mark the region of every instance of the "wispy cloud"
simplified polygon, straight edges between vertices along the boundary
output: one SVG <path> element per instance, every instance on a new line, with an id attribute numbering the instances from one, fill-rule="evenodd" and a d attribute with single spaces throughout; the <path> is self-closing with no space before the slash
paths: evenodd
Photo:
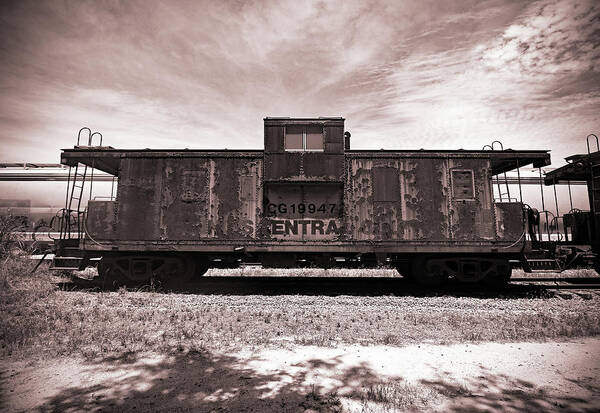
<path id="1" fill-rule="evenodd" d="M 399 143 L 427 147 L 479 147 L 495 138 L 503 138 L 507 147 L 554 149 L 557 163 L 574 150 L 583 150 L 584 145 L 574 146 L 574 142 L 583 138 L 598 127 L 600 104 L 600 74 L 598 70 L 600 35 L 600 20 L 598 7 L 591 2 L 574 5 L 569 2 L 537 2 L 522 10 L 517 11 L 508 25 L 490 27 L 477 33 L 458 31 L 451 36 L 456 40 L 457 47 L 422 54 L 417 47 L 404 58 L 387 66 L 385 78 L 390 84 L 386 98 L 376 109 L 390 120 L 398 113 L 405 121 L 404 125 L 390 124 L 386 136 L 397 136 Z M 469 13 L 444 18 L 446 22 L 468 22 L 474 18 Z M 497 9 L 487 14 L 478 12 L 477 20 L 497 14 Z M 442 24 L 435 36 L 443 36 L 447 32 Z M 387 141 L 383 137 L 376 140 L 383 145 Z"/>
<path id="2" fill-rule="evenodd" d="M 263 116 L 344 115 L 355 147 L 479 148 L 495 138 L 504 138 L 506 146 L 551 149 L 563 157 L 574 150 L 566 145 L 597 129 L 600 101 L 598 7 L 594 2 L 542 1 L 528 3 L 493 0 L 488 1 L 375 1 L 365 2 L 273 1 L 241 2 L 81 1 L 3 2 L 0 11 L 0 158 L 7 160 L 58 160 L 58 148 L 72 146 L 74 133 L 84 124 L 103 132 L 107 143 L 120 147 L 262 147 L 262 120 Z"/>

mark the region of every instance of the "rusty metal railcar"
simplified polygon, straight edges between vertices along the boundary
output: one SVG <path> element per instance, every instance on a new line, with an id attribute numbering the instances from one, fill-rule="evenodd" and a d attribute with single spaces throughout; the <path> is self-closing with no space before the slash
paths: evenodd
<path id="1" fill-rule="evenodd" d="M 246 261 L 272 267 L 291 267 L 299 265 L 336 266 L 365 266 L 392 265 L 405 275 L 414 277 L 427 284 L 438 284 L 450 276 L 465 281 L 505 282 L 510 276 L 509 259 L 520 259 L 526 247 L 524 207 L 520 202 L 493 202 L 492 176 L 530 164 L 536 167 L 549 165 L 549 151 L 425 150 L 351 150 L 343 118 L 264 118 L 264 150 L 123 150 L 89 144 L 62 151 L 61 162 L 74 168 L 82 165 L 110 173 L 119 179 L 116 199 L 90 201 L 85 212 L 75 208 L 68 198 L 64 214 L 77 223 L 77 230 L 71 231 L 72 224 L 65 224 L 58 251 L 76 247 L 88 255 L 102 256 L 98 272 L 124 282 L 137 282 L 153 278 L 205 272 L 208 267 L 235 267 Z M 72 197 L 80 186 L 75 171 L 70 190 Z"/>
<path id="2" fill-rule="evenodd" d="M 533 247 L 544 252 L 552 258 L 561 258 L 561 268 L 568 268 L 587 263 L 594 267 L 595 271 L 600 273 L 600 142 L 598 136 L 594 134 L 586 136 L 587 153 L 572 155 L 566 158 L 567 164 L 548 173 L 544 180 L 545 185 L 554 186 L 558 183 L 565 183 L 569 186 L 571 181 L 581 181 L 586 182 L 588 193 L 589 210 L 585 211 L 573 207 L 572 199 L 570 198 L 570 209 L 565 215 L 560 215 L 557 206 L 555 215 L 550 219 L 553 214 L 548 211 L 541 211 L 537 212 L 536 226 L 532 226 L 532 243 Z M 544 242 L 539 218 L 541 214 L 550 223 L 545 229 L 548 236 Z M 552 240 L 552 234 L 558 242 Z M 589 245 L 591 251 L 586 250 Z M 563 231 L 559 233 L 560 226 Z"/>

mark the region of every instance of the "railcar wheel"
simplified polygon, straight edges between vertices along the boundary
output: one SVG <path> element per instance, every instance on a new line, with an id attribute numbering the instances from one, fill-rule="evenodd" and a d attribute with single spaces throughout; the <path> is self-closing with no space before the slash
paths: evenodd
<path id="1" fill-rule="evenodd" d="M 414 281 L 413 269 L 412 268 L 411 264 L 408 262 L 403 262 L 398 264 L 397 265 L 396 263 L 395 268 L 400 275 L 405 279 L 410 281 Z"/>
<path id="2" fill-rule="evenodd" d="M 112 261 L 106 257 L 102 257 L 98 264 L 97 268 L 100 279 L 101 279 L 103 288 L 113 288 L 118 287 L 120 279 L 116 271 L 112 271 L 113 265 Z"/>
<path id="3" fill-rule="evenodd" d="M 209 268 L 208 264 L 205 262 L 200 260 L 195 262 L 194 274 L 194 278 L 199 278 L 205 275 Z"/>
<path id="4" fill-rule="evenodd" d="M 152 277 L 158 283 L 164 287 L 171 288 L 179 288 L 183 284 L 187 283 L 194 277 L 197 266 L 195 260 L 189 257 L 183 256 L 170 256 L 157 259 L 154 263 L 156 267 L 153 271 Z"/>
<path id="5" fill-rule="evenodd" d="M 418 257 L 413 261 L 411 275 L 421 285 L 429 287 L 438 287 L 446 283 L 449 277 L 449 274 L 444 265 L 442 260 L 423 257 Z"/>
<path id="6" fill-rule="evenodd" d="M 483 279 L 483 283 L 488 286 L 496 288 L 500 288 L 506 286 L 512 274 L 512 269 L 509 261 L 505 259 L 496 259 L 492 260 L 492 264 L 485 274 L 485 278 Z"/>
<path id="7" fill-rule="evenodd" d="M 193 260 L 183 257 L 173 256 L 146 256 L 130 255 L 128 256 L 107 256 L 102 258 L 98 266 L 99 275 L 105 279 L 105 285 L 110 285 L 114 286 L 123 285 L 134 287 L 144 285 L 154 281 L 164 285 L 170 285 L 177 282 L 188 281 L 194 273 L 194 264 Z"/>
<path id="8" fill-rule="evenodd" d="M 596 258 L 593 263 L 593 269 L 598 273 L 596 274 L 600 275 L 600 259 Z"/>

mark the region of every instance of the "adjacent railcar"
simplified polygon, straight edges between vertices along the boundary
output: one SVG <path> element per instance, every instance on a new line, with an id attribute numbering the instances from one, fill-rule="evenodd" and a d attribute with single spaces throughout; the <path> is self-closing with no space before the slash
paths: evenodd
<path id="1" fill-rule="evenodd" d="M 319 266 L 370 267 L 389 265 L 425 284 L 436 285 L 451 277 L 467 282 L 484 281 L 493 284 L 505 283 L 511 274 L 510 259 L 521 259 L 526 247 L 526 220 L 521 202 L 495 202 L 491 183 L 494 175 L 532 164 L 535 168 L 550 164 L 549 151 L 421 150 L 350 150 L 350 133 L 344 132 L 344 118 L 264 118 L 264 150 L 125 150 L 89 145 L 62 150 L 61 162 L 74 168 L 95 168 L 114 175 L 118 181 L 117 199 L 90 201 L 85 212 L 68 201 L 65 212 L 71 222 L 63 228 L 58 251 L 76 247 L 88 255 L 102 256 L 99 266 L 100 275 L 126 282 L 144 282 L 154 277 L 163 278 L 201 274 L 211 267 L 235 267 L 244 263 L 258 263 L 268 267 Z M 72 199 L 82 185 L 75 172 L 69 189 Z M 76 230 L 71 231 L 73 220 L 75 216 Z"/>

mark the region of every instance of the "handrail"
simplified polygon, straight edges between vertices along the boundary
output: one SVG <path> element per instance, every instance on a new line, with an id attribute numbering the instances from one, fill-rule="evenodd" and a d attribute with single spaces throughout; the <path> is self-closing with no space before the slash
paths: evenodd
<path id="1" fill-rule="evenodd" d="M 89 139 L 89 146 L 92 146 L 93 138 L 95 135 L 99 135 L 100 137 L 99 141 L 99 145 L 97 146 L 102 146 L 102 141 L 103 137 L 101 133 L 99 132 L 95 132 L 93 133 L 92 133 Z"/>
<path id="2" fill-rule="evenodd" d="M 600 145 L 599 140 L 597 135 L 593 134 L 589 134 L 588 136 L 587 134 L 586 140 L 588 155 L 591 154 L 590 145 L 589 137 L 594 137 L 596 142 L 597 151 L 600 151 Z"/>
<path id="3" fill-rule="evenodd" d="M 499 197 L 501 202 L 503 201 L 502 194 L 507 195 L 510 203 L 510 189 L 508 183 L 507 176 L 506 172 L 503 172 L 506 189 L 506 193 L 502 193 L 500 182 L 500 177 L 496 174 L 496 182 L 498 190 Z M 495 140 L 490 144 L 482 146 L 482 150 L 486 150 L 488 149 L 494 151 L 496 150 L 496 144 L 498 144 L 500 149 L 498 150 L 504 151 L 502 142 L 498 140 Z"/>
<path id="4" fill-rule="evenodd" d="M 88 132 L 88 143 L 89 143 L 91 139 L 92 133 L 91 129 L 87 127 L 83 127 L 79 130 L 78 135 L 77 142 L 77 146 L 80 146 L 80 142 L 81 136 L 82 131 L 87 130 Z M 88 146 L 90 146 L 89 144 Z"/>
<path id="5" fill-rule="evenodd" d="M 81 145 L 82 132 L 87 130 L 87 146 L 92 146 L 93 140 L 95 135 L 99 135 L 99 144 L 96 146 L 102 146 L 102 143 L 103 137 L 101 133 L 96 131 L 97 132 L 92 132 L 90 128 L 86 127 L 84 127 L 79 130 L 77 140 L 77 146 Z"/>

